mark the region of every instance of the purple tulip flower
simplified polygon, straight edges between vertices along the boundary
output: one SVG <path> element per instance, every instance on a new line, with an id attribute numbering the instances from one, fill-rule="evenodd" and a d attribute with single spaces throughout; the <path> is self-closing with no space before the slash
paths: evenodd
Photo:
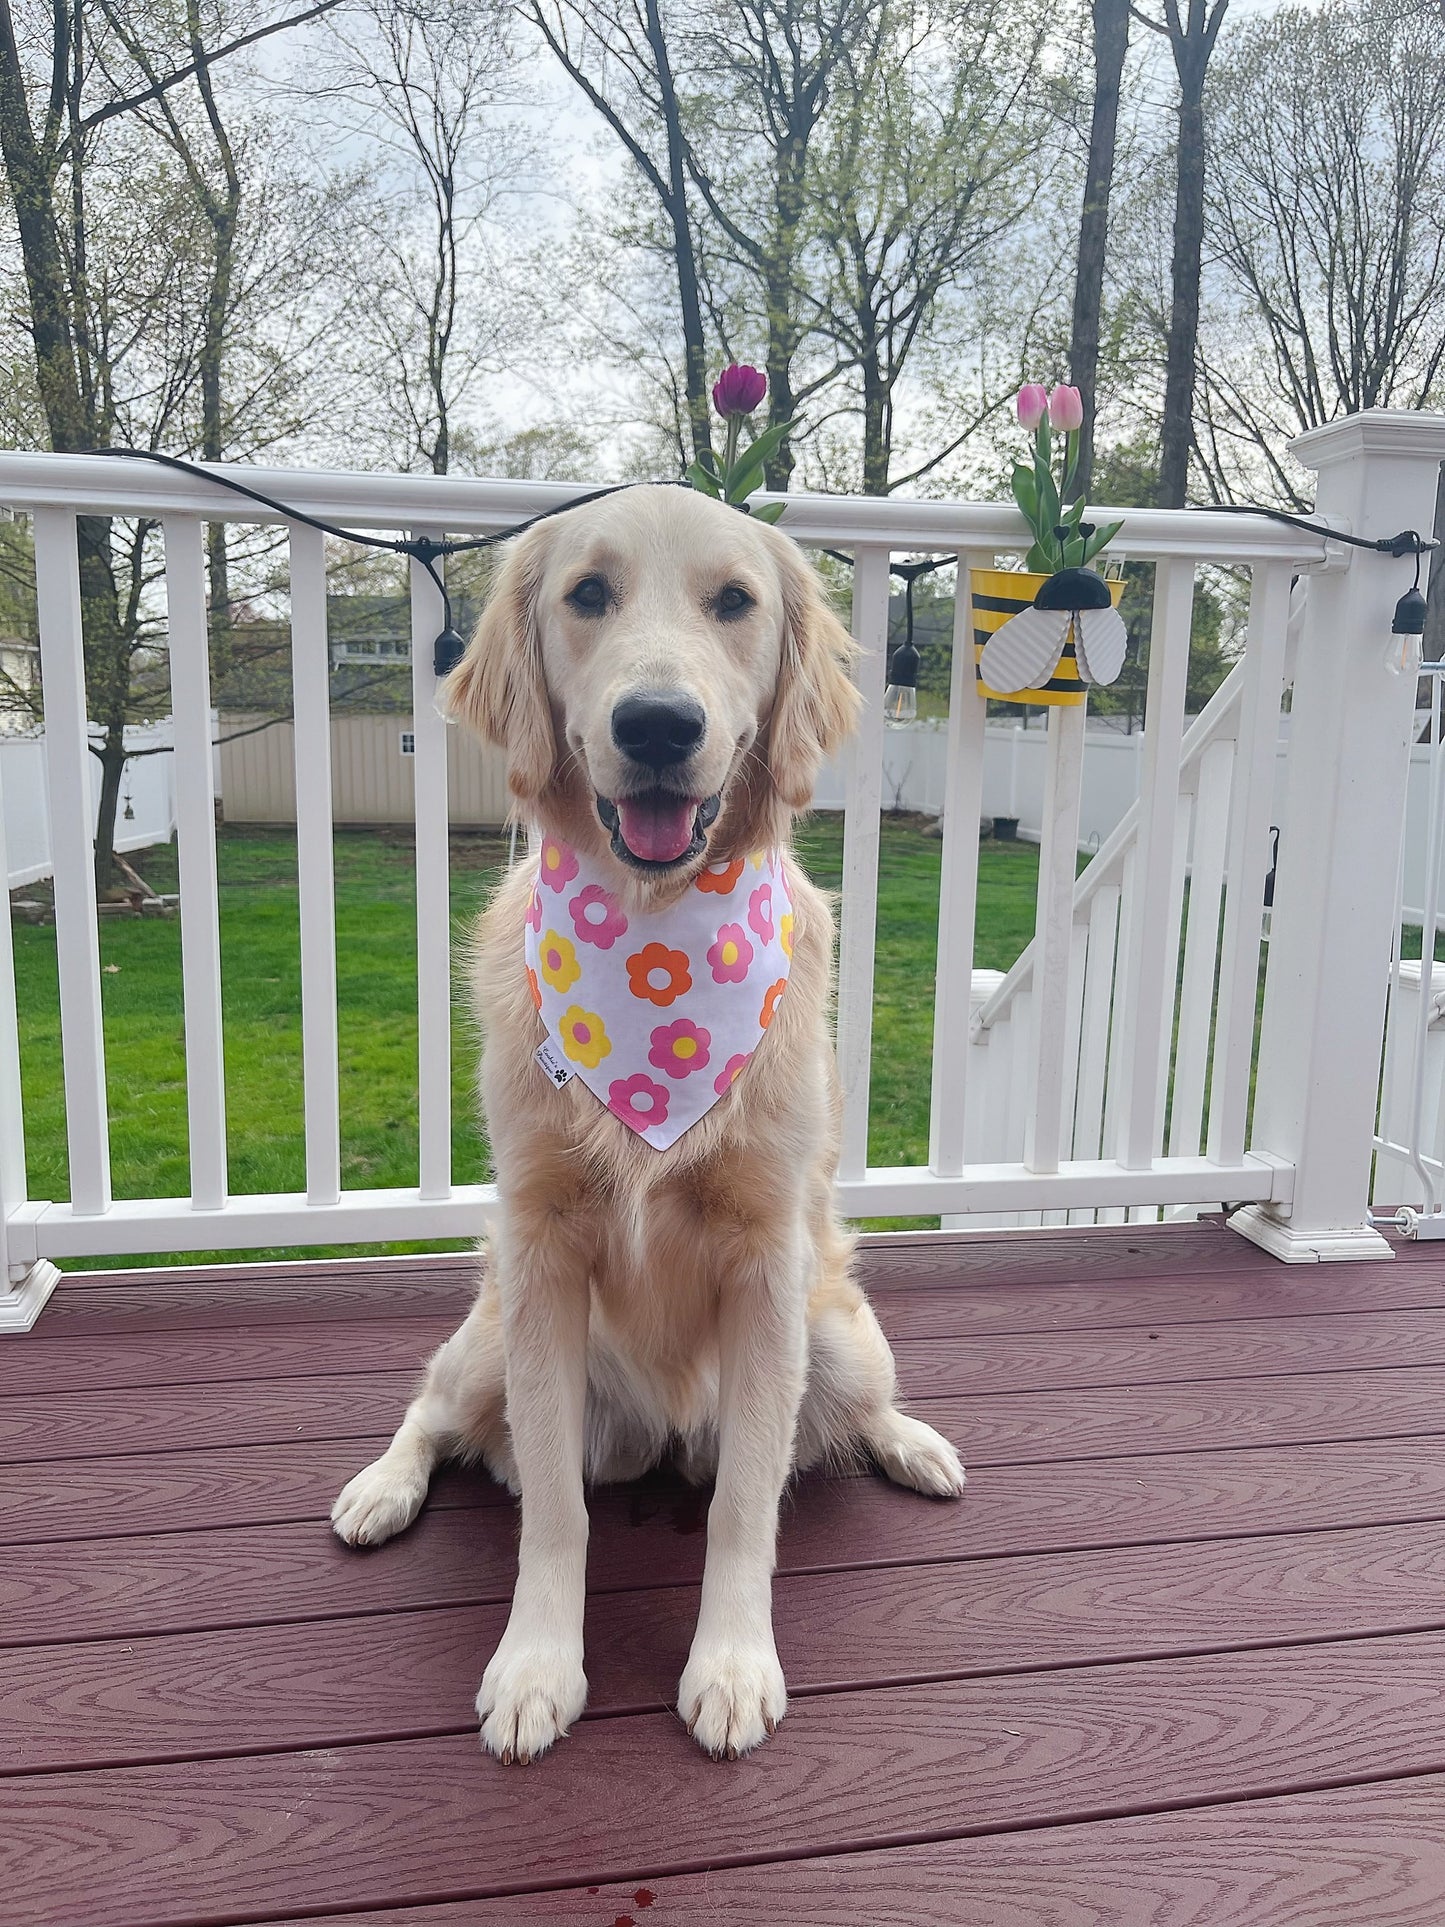
<path id="1" fill-rule="evenodd" d="M 762 403 L 767 391 L 767 377 L 763 372 L 747 364 L 732 363 L 725 368 L 711 390 L 714 406 L 723 418 L 742 417 L 750 414 Z"/>

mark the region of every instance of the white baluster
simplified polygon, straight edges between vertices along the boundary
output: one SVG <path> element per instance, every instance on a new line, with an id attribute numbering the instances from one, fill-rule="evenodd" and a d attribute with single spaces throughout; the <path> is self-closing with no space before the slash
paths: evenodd
<path id="1" fill-rule="evenodd" d="M 340 1157 L 329 669 L 324 540 L 319 532 L 294 524 L 290 533 L 292 657 L 300 937 L 307 1198 L 310 1204 L 336 1204 L 340 1196 Z"/>
<path id="2" fill-rule="evenodd" d="M 1170 558 L 1158 563 L 1150 648 L 1143 775 L 1133 904 L 1126 936 L 1129 986 L 1118 1107 L 1117 1158 L 1127 1169 L 1148 1169 L 1162 1139 L 1160 1059 L 1164 1040 L 1165 1004 L 1173 1006 L 1174 978 L 1169 967 L 1177 951 L 1177 920 L 1167 914 L 1176 894 L 1177 814 L 1184 706 L 1193 601 L 1194 562 Z"/>
<path id="3" fill-rule="evenodd" d="M 856 550 L 853 586 L 853 633 L 863 650 L 857 682 L 865 700 L 848 756 L 843 853 L 838 987 L 837 1054 L 844 1109 L 838 1176 L 846 1180 L 862 1179 L 867 1165 L 868 1127 L 884 722 L 881 708 L 886 673 L 889 578 L 889 549 L 871 544 Z"/>
<path id="4" fill-rule="evenodd" d="M 1058 1171 L 1063 1134 L 1063 1101 L 1071 951 L 1086 712 L 1083 704 L 1051 706 L 1048 719 L 1048 757 L 1044 796 L 1032 981 L 1032 1102 L 1025 1132 L 1023 1157 L 1030 1170 L 1044 1174 Z"/>
<path id="5" fill-rule="evenodd" d="M 419 1144 L 420 1196 L 424 1199 L 446 1198 L 451 1193 L 451 937 L 448 789 L 449 730 L 435 706 L 434 641 L 445 619 L 442 597 L 422 564 L 413 558 L 410 573 L 413 706 L 417 949 Z"/>
<path id="6" fill-rule="evenodd" d="M 1169 1155 L 1198 1155 L 1202 1149 L 1203 1107 L 1209 1057 L 1220 919 L 1235 744 L 1225 738 L 1208 746 L 1200 762 L 1195 799 L 1192 856 L 1173 1095 L 1169 1121 Z"/>
<path id="7" fill-rule="evenodd" d="M 197 1209 L 220 1210 L 227 1202 L 226 1120 L 208 637 L 202 525 L 197 517 L 167 517 L 163 523 L 173 728 L 187 1080 L 191 1202 Z"/>
<path id="8" fill-rule="evenodd" d="M 94 832 L 76 520 L 65 508 L 40 508 L 34 516 L 38 616 L 45 701 L 47 785 L 50 819 L 71 1199 L 74 1212 L 92 1216 L 110 1211 L 111 1181 L 94 865 Z"/>
<path id="9" fill-rule="evenodd" d="M 970 1049 L 970 1023 L 973 1006 L 973 965 L 982 793 L 986 702 L 979 691 L 974 666 L 971 571 L 992 565 L 993 556 L 959 556 L 953 636 L 937 950 L 931 1092 L 930 1167 L 936 1175 L 958 1176 L 964 1168 Z"/>
<path id="10" fill-rule="evenodd" d="M 1270 856 L 1270 823 L 1275 787 L 1281 695 L 1289 624 L 1290 568 L 1281 562 L 1258 565 L 1252 575 L 1235 779 L 1231 796 L 1224 923 L 1221 943 L 1208 1130 L 1208 1156 L 1212 1161 L 1236 1165 L 1243 1154 L 1254 1052 L 1264 887 Z"/>

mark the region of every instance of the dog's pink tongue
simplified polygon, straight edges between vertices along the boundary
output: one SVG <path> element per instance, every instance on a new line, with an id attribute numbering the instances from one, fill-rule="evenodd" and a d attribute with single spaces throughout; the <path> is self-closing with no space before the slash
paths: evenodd
<path id="1" fill-rule="evenodd" d="M 635 857 L 648 862 L 670 862 L 680 858 L 691 846 L 697 801 L 684 798 L 643 797 L 617 800 L 620 833 L 627 847 Z"/>

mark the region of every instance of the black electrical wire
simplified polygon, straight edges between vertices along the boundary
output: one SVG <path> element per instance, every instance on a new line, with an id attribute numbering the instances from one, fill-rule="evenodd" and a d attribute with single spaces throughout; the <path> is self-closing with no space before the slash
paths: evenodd
<path id="1" fill-rule="evenodd" d="M 638 486 L 692 487 L 686 478 L 648 483 L 621 483 L 598 488 L 544 510 L 492 535 L 460 539 L 388 538 L 330 523 L 293 507 L 246 484 L 193 462 L 156 451 L 114 446 L 79 453 L 151 462 L 224 488 L 269 509 L 287 519 L 348 542 L 414 558 L 427 571 L 442 598 L 445 627 L 436 644 L 434 662 L 439 676 L 455 665 L 464 646 L 454 627 L 449 593 L 435 565 L 438 558 L 485 549 L 512 538 L 547 519 Z M 1196 512 L 1253 515 L 1278 522 L 1330 541 L 1399 558 L 1415 555 L 1417 590 L 1420 554 L 1440 545 L 1412 529 L 1387 538 L 1364 538 L 1330 528 L 1293 512 L 1258 505 L 1218 504 L 1197 506 Z M 957 554 L 913 564 L 890 563 L 889 573 L 905 581 L 910 625 L 913 580 L 958 561 Z M 828 548 L 823 553 L 852 567 L 853 556 Z"/>
<path id="2" fill-rule="evenodd" d="M 463 643 L 454 626 L 451 601 L 444 580 L 435 567 L 438 558 L 485 549 L 507 540 L 552 517 L 636 486 L 692 487 L 685 479 L 655 483 L 620 483 L 599 488 L 543 510 L 492 535 L 461 539 L 389 538 L 327 522 L 233 478 L 193 462 L 156 451 L 115 446 L 78 452 L 108 457 L 151 462 L 224 488 L 271 510 L 287 519 L 356 545 L 379 549 L 414 559 L 427 571 L 442 598 L 445 626 L 435 645 L 434 665 L 439 676 L 459 661 Z"/>

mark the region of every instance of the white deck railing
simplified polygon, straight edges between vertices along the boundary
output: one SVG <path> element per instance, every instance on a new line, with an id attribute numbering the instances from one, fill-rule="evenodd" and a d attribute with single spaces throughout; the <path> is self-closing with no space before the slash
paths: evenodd
<path id="1" fill-rule="evenodd" d="M 1019 550 L 1023 523 L 1003 505 L 790 497 L 784 528 L 802 542 L 851 550 L 864 711 L 847 772 L 837 1046 L 845 1106 L 839 1199 L 849 1216 L 1103 1213 L 1226 1201 L 1253 1206 L 1241 1226 L 1286 1256 L 1348 1255 L 1380 1248 L 1364 1216 L 1413 691 L 1383 668 L 1399 566 L 1266 521 L 1207 512 L 1126 511 L 1117 554 L 1156 563 L 1143 792 L 1134 814 L 1074 888 L 1084 711 L 1053 710 L 1035 944 L 978 1022 L 998 1065 L 1000 1031 L 1013 1027 L 1006 1074 L 980 1079 L 972 974 L 984 705 L 976 692 L 967 597 L 959 593 L 950 710 L 928 1163 L 879 1169 L 867 1160 L 889 556 L 958 552 L 962 570 Z M 0 907 L 0 1280 L 12 1283 L 0 1320 L 23 1324 L 46 1286 L 47 1261 L 115 1254 L 469 1236 L 480 1231 L 492 1188 L 452 1183 L 446 726 L 434 712 L 431 649 L 441 606 L 426 572 L 412 568 L 420 1139 L 416 1186 L 358 1191 L 341 1188 L 324 545 L 307 526 L 288 526 L 300 897 L 306 1192 L 243 1196 L 229 1192 L 203 552 L 207 521 L 259 523 L 267 514 L 219 487 L 162 469 L 95 458 L 0 454 L 0 503 L 34 519 L 71 1190 L 69 1201 L 27 1198 L 8 906 Z M 191 1196 L 112 1198 L 76 542 L 77 513 L 156 517 L 162 523 L 174 711 Z M 353 526 L 459 535 L 495 532 L 579 492 L 569 485 L 245 469 L 238 476 L 308 513 Z M 1320 473 L 1320 512 L 1365 535 L 1428 525 L 1445 434 L 1442 418 L 1377 413 L 1314 432 L 1297 449 Z M 1248 647 L 1227 688 L 1186 736 L 1184 698 L 1195 572 L 1204 562 L 1246 568 L 1252 577 Z M 1316 574 L 1302 621 L 1292 727 L 1290 836 L 1281 851 L 1257 1096 L 1250 1126 L 1263 884 L 1291 579 Z M 1186 868 L 1191 874 L 1180 999 L 1179 963 Z"/>

